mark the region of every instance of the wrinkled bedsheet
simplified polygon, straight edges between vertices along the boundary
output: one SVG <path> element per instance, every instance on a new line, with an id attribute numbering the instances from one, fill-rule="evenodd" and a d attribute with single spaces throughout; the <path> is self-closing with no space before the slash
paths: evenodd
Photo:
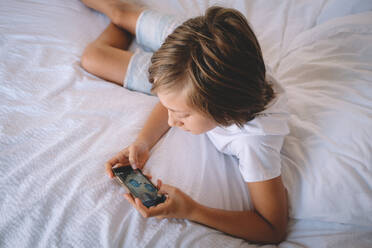
<path id="1" fill-rule="evenodd" d="M 255 247 L 259 246 L 189 221 L 174 219 L 159 220 L 155 218 L 144 219 L 127 202 L 122 195 L 126 191 L 106 175 L 103 166 L 106 161 L 134 140 L 157 101 L 156 97 L 130 91 L 93 76 L 81 68 L 80 58 L 85 46 L 96 38 L 110 22 L 105 16 L 85 7 L 80 1 L 42 0 L 0 0 L 0 247 Z M 286 139 L 282 150 L 283 178 L 289 193 L 291 219 L 288 238 L 278 247 L 372 247 L 372 5 L 371 1 L 322 0 L 310 1 L 250 1 L 238 0 L 230 2 L 198 0 L 160 1 L 151 0 L 141 2 L 152 8 L 189 17 L 201 14 L 209 6 L 216 4 L 236 8 L 246 15 L 261 42 L 266 62 L 273 68 L 275 75 L 287 90 L 289 99 L 291 133 Z M 219 153 L 205 135 L 194 135 L 172 128 L 152 150 L 145 172 L 183 190 L 196 200 L 208 206 L 230 210 L 242 210 L 251 208 L 248 191 L 237 167 L 237 159 Z"/>

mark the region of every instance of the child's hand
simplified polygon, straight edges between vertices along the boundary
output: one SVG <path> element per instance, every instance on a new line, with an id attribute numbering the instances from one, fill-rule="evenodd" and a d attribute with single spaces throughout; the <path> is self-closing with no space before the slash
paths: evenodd
<path id="1" fill-rule="evenodd" d="M 143 142 L 139 141 L 135 141 L 134 143 L 120 151 L 120 152 L 108 161 L 105 165 L 106 170 L 110 177 L 111 178 L 115 177 L 114 176 L 112 169 L 113 166 L 119 163 L 123 166 L 129 165 L 129 164 L 135 169 L 137 168 L 142 169 L 147 161 L 149 157 L 149 149 L 147 144 Z"/>
<path id="2" fill-rule="evenodd" d="M 183 192 L 177 188 L 166 184 L 162 185 L 161 181 L 158 180 L 159 193 L 168 195 L 165 203 L 161 203 L 156 206 L 148 208 L 143 205 L 140 199 L 136 198 L 134 199 L 131 194 L 124 194 L 124 196 L 141 214 L 145 218 L 149 217 L 166 218 L 174 218 L 189 219 L 192 213 L 197 207 L 197 203 L 193 199 Z"/>

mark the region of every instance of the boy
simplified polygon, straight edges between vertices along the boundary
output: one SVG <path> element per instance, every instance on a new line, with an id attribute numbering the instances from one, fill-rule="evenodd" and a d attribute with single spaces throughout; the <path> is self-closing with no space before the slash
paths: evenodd
<path id="1" fill-rule="evenodd" d="M 87 71 L 132 90 L 157 94 L 159 101 L 134 143 L 120 152 L 105 164 L 108 175 L 113 178 L 112 167 L 116 164 L 131 165 L 135 168 L 142 168 L 149 157 L 149 151 L 171 126 L 196 134 L 206 133 L 218 150 L 224 153 L 236 156 L 239 160 L 239 168 L 249 190 L 254 209 L 245 211 L 227 211 L 203 206 L 175 187 L 157 182 L 161 193 L 167 194 L 167 200 L 163 203 L 148 209 L 130 194 L 125 195 L 126 199 L 145 217 L 155 216 L 159 218 L 186 218 L 230 234 L 250 241 L 266 243 L 279 243 L 285 238 L 287 225 L 288 207 L 286 192 L 280 177 L 280 151 L 284 138 L 288 131 L 284 91 L 271 75 L 267 73 L 259 44 L 245 17 L 236 10 L 217 7 L 208 8 L 205 15 L 190 19 L 182 23 L 171 16 L 165 16 L 150 10 L 142 10 L 134 5 L 117 1 L 83 0 L 86 5 L 106 14 L 112 22 L 96 41 L 90 44 L 84 52 L 82 59 L 82 65 Z M 154 51 L 154 54 L 144 51 L 133 53 L 127 51 L 130 40 L 130 34 L 135 35 L 138 42 L 148 50 Z M 148 67 L 149 76 L 145 73 Z"/>

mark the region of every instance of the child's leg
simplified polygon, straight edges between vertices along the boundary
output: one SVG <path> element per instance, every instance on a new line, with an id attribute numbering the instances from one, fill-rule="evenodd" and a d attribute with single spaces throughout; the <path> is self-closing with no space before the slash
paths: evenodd
<path id="1" fill-rule="evenodd" d="M 142 92 L 147 94 L 151 94 L 151 89 L 152 85 L 148 81 L 148 69 L 152 54 L 142 51 L 138 51 L 134 54 L 131 52 L 126 50 L 130 42 L 130 36 L 127 32 L 120 29 L 112 23 L 105 29 L 105 30 L 95 41 L 88 45 L 83 54 L 81 61 L 83 68 L 95 75 L 125 87 L 131 90 Z"/>
<path id="2" fill-rule="evenodd" d="M 148 51 L 152 51 L 153 52 L 160 48 L 161 45 L 165 39 L 178 25 L 182 24 L 183 20 L 182 18 L 177 18 L 171 15 L 166 15 L 153 10 L 146 10 L 138 5 L 132 3 L 124 2 L 120 0 L 81 0 L 85 5 L 98 11 L 105 14 L 115 25 L 119 26 L 128 31 L 133 35 L 136 35 L 137 42 Z"/>
<path id="3" fill-rule="evenodd" d="M 130 41 L 129 33 L 116 27 L 120 26 L 134 35 L 138 34 L 137 41 L 148 51 L 154 51 L 158 49 L 164 40 L 182 21 L 170 15 L 164 15 L 155 11 L 149 10 L 144 11 L 139 7 L 133 4 L 125 3 L 118 0 L 81 0 L 88 6 L 107 15 L 113 21 L 98 38 L 86 48 L 82 57 L 82 66 L 88 71 L 100 77 L 124 86 L 129 89 L 142 92 L 150 95 L 151 85 L 148 81 L 147 74 L 152 54 L 145 52 L 137 52 L 133 55 L 131 52 L 127 51 Z"/>
<path id="4" fill-rule="evenodd" d="M 133 54 L 132 52 L 127 51 L 131 40 L 131 34 L 135 35 L 136 24 L 138 17 L 143 10 L 138 6 L 130 3 L 121 2 L 121 0 L 82 0 L 83 3 L 89 7 L 101 12 L 110 18 L 111 23 L 98 38 L 87 46 L 82 56 L 81 61 L 82 67 L 92 74 L 115 83 L 122 85 L 126 75 L 129 63 Z M 121 26 L 124 30 L 120 29 Z"/>
<path id="5" fill-rule="evenodd" d="M 143 10 L 143 8 L 138 5 L 132 3 L 124 2 L 120 0 L 81 0 L 85 5 L 98 11 L 104 14 L 116 25 L 121 27 L 129 32 L 133 35 L 135 35 L 137 19 Z"/>
<path id="6" fill-rule="evenodd" d="M 97 76 L 120 85 L 122 85 L 126 74 L 129 62 L 133 53 L 128 51 L 127 50 L 131 40 L 130 35 L 126 31 L 122 30 L 112 23 L 107 27 L 104 31 L 97 39 L 86 47 L 83 53 L 81 60 L 82 67 L 89 72 Z"/>

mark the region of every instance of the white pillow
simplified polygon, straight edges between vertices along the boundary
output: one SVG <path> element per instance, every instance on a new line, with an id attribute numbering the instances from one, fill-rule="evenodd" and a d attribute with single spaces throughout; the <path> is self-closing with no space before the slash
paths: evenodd
<path id="1" fill-rule="evenodd" d="M 278 78 L 287 90 L 289 100 L 288 104 L 291 111 L 290 126 L 290 134 L 285 140 L 282 152 L 283 156 L 283 178 L 288 189 L 291 206 L 290 216 L 294 218 L 319 220 L 372 226 L 372 12 L 366 12 L 356 15 L 333 19 L 298 35 L 290 45 L 287 53 L 283 56 L 276 73 Z"/>
<path id="2" fill-rule="evenodd" d="M 372 1 L 368 0 L 328 0 L 324 5 L 317 19 L 317 25 L 318 25 L 332 19 L 343 16 L 356 14 L 372 10 Z"/>

